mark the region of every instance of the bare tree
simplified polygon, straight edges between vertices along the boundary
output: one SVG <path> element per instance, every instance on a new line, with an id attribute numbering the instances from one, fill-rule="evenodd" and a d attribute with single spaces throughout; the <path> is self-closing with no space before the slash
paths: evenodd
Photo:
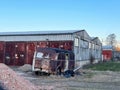
<path id="1" fill-rule="evenodd" d="M 111 34 L 107 36 L 106 40 L 106 44 L 109 45 L 113 46 L 113 48 L 116 44 L 116 35 L 115 34 Z"/>

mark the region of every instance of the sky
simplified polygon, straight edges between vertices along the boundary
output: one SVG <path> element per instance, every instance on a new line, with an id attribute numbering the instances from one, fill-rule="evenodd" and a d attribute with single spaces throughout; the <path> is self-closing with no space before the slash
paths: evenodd
<path id="1" fill-rule="evenodd" d="M 37 31 L 47 31 L 52 30 L 50 31 L 63 30 L 81 30 L 83 29 L 87 31 L 87 32 L 90 36 L 99 37 L 100 39 L 104 39 L 110 34 L 114 33 L 119 41 L 120 39 L 120 0 L 0 0 L 0 32 L 10 32 Z"/>

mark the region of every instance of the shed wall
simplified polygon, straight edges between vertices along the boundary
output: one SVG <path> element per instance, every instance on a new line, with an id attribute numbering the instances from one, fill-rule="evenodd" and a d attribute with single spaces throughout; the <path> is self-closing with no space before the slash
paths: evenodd
<path id="1" fill-rule="evenodd" d="M 91 58 L 91 56 L 94 60 L 95 61 L 100 61 L 101 59 L 101 44 L 98 38 L 94 41 L 91 42 L 91 38 L 87 33 L 86 31 L 81 31 L 83 32 L 78 32 L 74 34 L 74 51 L 75 55 L 76 65 L 75 64 L 76 68 L 80 66 L 82 67 L 86 62 L 90 62 Z M 78 46 L 76 46 L 75 42 L 75 38 L 79 39 L 78 40 Z"/>
<path id="2" fill-rule="evenodd" d="M 58 48 L 72 51 L 73 41 L 38 41 L 40 42 L 36 41 L 22 42 L 18 41 L 20 42 L 14 41 L 15 42 L 11 41 L 13 42 L 8 41 L 10 42 L 0 42 L 0 62 L 3 62 L 8 65 L 21 65 L 19 66 L 26 64 L 32 64 L 32 62 L 34 54 L 36 47 L 43 47 L 41 48 L 47 47 Z"/>

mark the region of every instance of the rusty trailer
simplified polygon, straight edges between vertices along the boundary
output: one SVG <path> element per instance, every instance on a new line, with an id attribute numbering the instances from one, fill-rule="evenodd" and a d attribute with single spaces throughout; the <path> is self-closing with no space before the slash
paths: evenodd
<path id="1" fill-rule="evenodd" d="M 74 58 L 74 53 L 71 51 L 61 49 L 55 48 L 37 48 L 35 52 L 32 66 L 32 71 L 36 73 L 36 74 L 40 73 L 39 74 L 43 72 L 43 73 L 54 74 L 61 74 L 61 73 L 66 71 L 69 70 L 73 70 L 74 68 L 75 61 Z"/>

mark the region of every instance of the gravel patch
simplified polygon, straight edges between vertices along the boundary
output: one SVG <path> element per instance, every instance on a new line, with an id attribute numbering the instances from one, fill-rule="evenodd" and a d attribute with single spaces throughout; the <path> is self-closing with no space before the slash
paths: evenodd
<path id="1" fill-rule="evenodd" d="M 37 76 L 32 72 L 25 72 L 19 71 L 16 69 L 15 69 L 16 71 L 15 72 L 20 75 L 24 77 L 24 78 L 28 80 L 32 83 L 37 86 L 47 86 L 52 88 L 53 85 L 54 87 L 54 89 L 52 90 L 120 90 L 120 72 L 103 71 L 99 71 L 85 70 L 80 70 L 80 73 L 75 75 L 74 77 L 66 78 L 63 76 L 52 75 L 48 76 Z"/>
<path id="2" fill-rule="evenodd" d="M 30 64 L 26 64 L 24 65 L 19 67 L 18 69 L 21 71 L 27 72 L 32 71 L 32 66 Z"/>

